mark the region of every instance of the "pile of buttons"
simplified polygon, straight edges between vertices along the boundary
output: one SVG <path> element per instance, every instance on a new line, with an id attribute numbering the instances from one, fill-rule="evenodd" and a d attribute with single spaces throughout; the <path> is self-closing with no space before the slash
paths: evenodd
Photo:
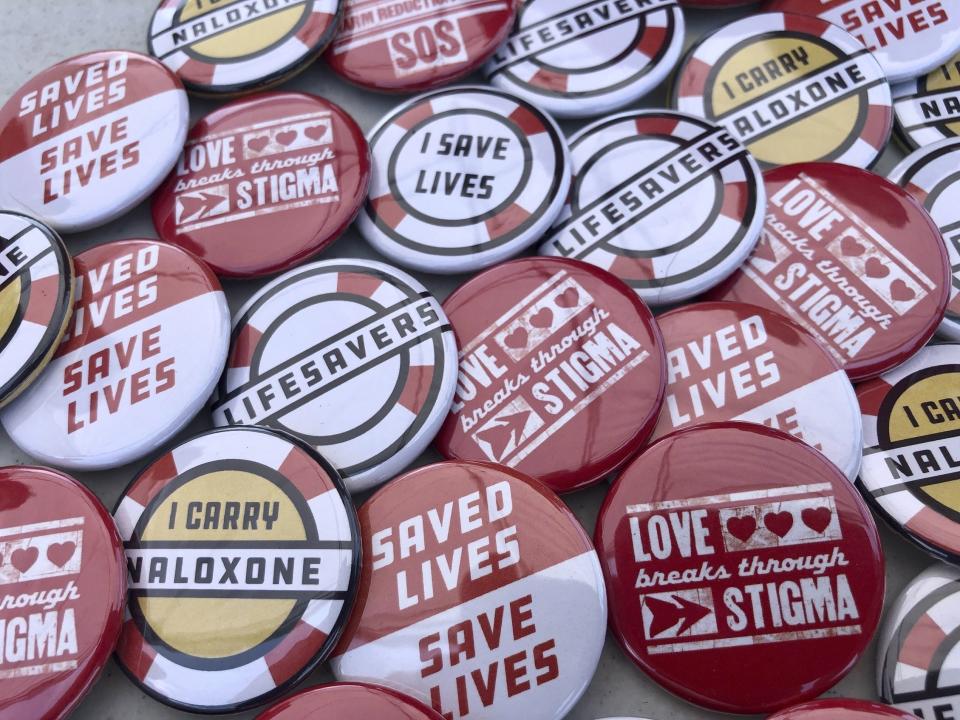
<path id="1" fill-rule="evenodd" d="M 62 720 L 80 706 L 113 656 L 129 696 L 185 713 L 259 713 L 260 720 L 558 720 L 602 712 L 622 720 L 761 715 L 774 720 L 960 719 L 960 6 L 946 0 L 769 0 L 759 9 L 742 0 L 162 0 L 151 10 L 145 52 L 105 49 L 64 60 L 38 73 L 0 104 L 0 418 L 12 464 L 0 468 L 0 720 Z M 379 121 L 304 89 L 326 68 L 326 89 L 342 81 L 387 94 Z M 646 701 L 600 700 L 573 710 L 591 689 L 605 652 Z M 873 654 L 877 650 L 874 699 L 821 698 Z M 935 563 L 908 583 L 883 548 Z M 153 232 L 130 232 L 131 212 L 153 216 Z M 659 718 L 671 695 L 688 704 Z M 120 716 L 115 706 L 76 717 Z"/>

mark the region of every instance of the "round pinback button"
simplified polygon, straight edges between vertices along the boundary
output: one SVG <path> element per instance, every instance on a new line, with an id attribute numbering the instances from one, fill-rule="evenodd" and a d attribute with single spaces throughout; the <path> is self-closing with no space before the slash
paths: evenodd
<path id="1" fill-rule="evenodd" d="M 865 496 L 892 527 L 936 557 L 952 562 L 960 561 L 960 523 L 957 518 L 960 504 L 955 493 L 960 484 L 960 416 L 960 343 L 927 346 L 906 363 L 883 375 L 857 387 L 864 425 L 864 454 L 860 477 L 861 487 Z"/>
<path id="2" fill-rule="evenodd" d="M 64 720 L 80 702 L 107 664 L 121 630 L 125 580 L 121 542 L 109 513 L 89 490 L 68 476 L 46 468 L 23 466 L 0 467 L 0 665 L 0 717 L 11 719 Z"/>
<path id="3" fill-rule="evenodd" d="M 444 720 L 442 716 L 429 706 L 413 698 L 385 687 L 362 683 L 330 683 L 301 692 L 277 704 L 258 716 L 257 720 L 321 720 L 325 718 L 332 720 L 369 720 L 374 717 L 380 720 Z"/>
<path id="4" fill-rule="evenodd" d="M 510 32 L 520 0 L 447 0 L 443 2 L 380 0 L 344 0 L 344 17 L 339 30 L 325 57 L 331 69 L 352 83 L 371 90 L 391 92 L 410 92 L 426 90 L 448 84 L 479 69 L 501 44 Z"/>
<path id="5" fill-rule="evenodd" d="M 949 718 L 960 713 L 960 685 L 957 681 L 960 664 L 957 659 L 957 630 L 960 626 L 960 570 L 938 563 L 927 569 L 910 582 L 888 611 L 882 628 L 877 655 L 878 685 L 880 697 L 908 714 L 908 718 Z"/>
<path id="6" fill-rule="evenodd" d="M 739 301 L 770 308 L 793 319 L 824 344 L 855 382 L 873 377 L 907 360 L 929 340 L 944 316 L 951 291 L 949 259 L 939 229 L 921 205 L 902 188 L 868 171 L 837 164 L 809 163 L 779 168 L 765 173 L 768 207 L 765 231 L 749 260 L 730 279 L 710 293 L 711 299 Z"/>
<path id="7" fill-rule="evenodd" d="M 903 712 L 891 707 L 874 702 L 850 699 L 834 698 L 809 702 L 780 712 L 770 716 L 769 720 L 916 720 L 916 716 Z"/>
<path id="8" fill-rule="evenodd" d="M 328 246 L 350 225 L 365 200 L 370 176 L 369 152 L 362 131 L 344 110 L 323 98 L 299 93 L 269 93 L 228 104 L 205 117 L 190 131 L 184 151 L 171 175 L 153 197 L 153 220 L 162 239 L 183 246 L 203 259 L 220 275 L 246 277 L 285 270 Z"/>
<path id="9" fill-rule="evenodd" d="M 338 468 L 351 492 L 368 489 L 398 474 L 428 446 L 446 417 L 457 381 L 457 351 L 455 339 L 441 306 L 417 280 L 388 265 L 359 259 L 336 259 L 302 266 L 275 279 L 251 298 L 234 317 L 232 348 L 213 408 L 214 425 L 262 425 L 288 431 L 312 445 Z"/>
<path id="10" fill-rule="evenodd" d="M 598 481 L 638 450 L 654 428 L 662 404 L 666 374 L 661 336 L 651 312 L 636 294 L 610 274 L 581 262 L 555 258 L 523 258 L 491 268 L 464 284 L 447 299 L 443 306 L 460 344 L 460 372 L 451 409 L 435 443 L 446 458 L 495 462 L 536 478 L 555 491 L 568 492 Z"/>
<path id="11" fill-rule="evenodd" d="M 214 388 L 226 361 L 229 338 L 229 310 L 220 284 L 208 267 L 180 248 L 152 240 L 125 240 L 98 245 L 75 257 L 77 281 L 74 311 L 65 335 L 45 372 L 0 413 L 0 420 L 13 442 L 32 456 L 54 465 L 85 470 L 112 468 L 137 459 L 162 446 L 201 410 Z"/>
<path id="12" fill-rule="evenodd" d="M 569 141 L 574 176 L 566 207 L 540 249 L 540 254 L 574 258 L 602 267 L 624 280 L 647 302 L 654 305 L 670 304 L 693 297 L 719 284 L 743 263 L 755 246 L 763 226 L 766 199 L 762 175 L 754 159 L 726 128 L 677 112 L 655 110 L 631 112 L 607 118 L 585 128 Z"/>
<path id="13" fill-rule="evenodd" d="M 570 187 L 570 163 L 565 140 L 557 125 L 548 115 L 521 99 L 492 88 L 464 86 L 423 95 L 404 104 L 383 119 L 369 135 L 373 166 L 368 202 L 358 218 L 358 229 L 374 248 L 401 266 L 434 273 L 454 273 L 474 271 L 513 257 L 539 239 L 559 215 Z"/>
<path id="14" fill-rule="evenodd" d="M 726 126 L 737 140 L 744 143 L 764 168 L 801 162 L 820 161 L 867 167 L 876 161 L 889 139 L 893 121 L 891 92 L 878 61 L 853 36 L 835 25 L 816 17 L 777 12 L 756 14 L 735 21 L 704 38 L 689 51 L 673 83 L 673 103 L 677 109 Z"/>
<path id="15" fill-rule="evenodd" d="M 60 237 L 49 227 L 29 217 L 16 213 L 0 211 L 0 407 L 8 403 L 25 389 L 48 364 L 65 331 L 72 312 L 74 281 L 73 262 Z"/>
<path id="16" fill-rule="evenodd" d="M 941 335 L 955 341 L 960 341 L 960 237 L 960 137 L 950 140 L 943 140 L 917 150 L 906 158 L 891 171 L 889 179 L 904 188 L 923 205 L 940 229 L 948 253 L 952 276 L 951 280 L 950 299 L 945 316 L 938 330 Z"/>
<path id="17" fill-rule="evenodd" d="M 521 717 L 530 720 L 561 720 L 581 697 L 595 672 L 604 641 L 607 617 L 605 592 L 597 555 L 578 521 L 556 495 L 539 483 L 511 469 L 488 463 L 439 463 L 405 474 L 378 491 L 359 510 L 361 533 L 370 557 L 362 569 L 358 603 L 331 663 L 338 680 L 384 682 L 428 704 L 445 717 L 490 720 Z"/>
<path id="18" fill-rule="evenodd" d="M 818 696 L 841 679 L 866 650 L 878 622 L 883 600 L 884 572 L 882 551 L 874 520 L 853 486 L 831 462 L 796 438 L 765 427 L 741 423 L 716 423 L 675 432 L 653 444 L 622 473 L 604 502 L 597 521 L 595 541 L 604 569 L 610 601 L 611 628 L 629 657 L 659 684 L 686 700 L 717 711 L 742 714 L 769 713 Z"/>
<path id="19" fill-rule="evenodd" d="M 114 514 L 124 544 L 128 575 L 127 613 L 117 652 L 118 661 L 134 682 L 154 698 L 179 709 L 208 713 L 234 712 L 267 702 L 289 690 L 330 654 L 347 620 L 358 584 L 361 548 L 355 512 L 336 470 L 310 448 L 291 437 L 261 428 L 232 428 L 205 432 L 179 445 L 148 466 L 123 493 Z"/>
<path id="20" fill-rule="evenodd" d="M 940 0 L 911 0 L 907 2 L 877 2 L 873 0 L 821 0 L 817 3 L 811 3 L 807 0 L 771 0 L 763 9 L 814 16 L 843 28 L 871 52 L 879 63 L 889 82 L 893 83 L 914 78 L 930 71 L 947 60 L 960 49 L 960 9 L 954 4 Z"/>
<path id="21" fill-rule="evenodd" d="M 893 93 L 897 135 L 909 149 L 924 147 L 940 140 L 957 137 L 960 133 L 960 52 L 926 75 L 894 85 L 892 89 Z"/>
<path id="22" fill-rule="evenodd" d="M 484 67 L 485 74 L 495 86 L 522 97 L 558 117 L 587 117 L 601 115 L 628 105 L 655 89 L 673 69 L 681 55 L 685 28 L 683 13 L 675 0 L 630 0 L 612 3 L 607 0 L 526 0 L 521 7 L 513 32 Z"/>
<path id="23" fill-rule="evenodd" d="M 240 94 L 276 85 L 305 69 L 329 44 L 338 28 L 343 0 L 161 0 L 153 15 L 147 39 L 149 52 L 179 76 L 187 88 L 200 95 Z"/>
<path id="24" fill-rule="evenodd" d="M 75 232 L 101 225 L 127 212 L 151 194 L 174 165 L 184 143 L 188 122 L 188 103 L 182 84 L 169 70 L 150 57 L 121 49 L 84 54 L 61 62 L 36 75 L 12 95 L 0 110 L 0 207 L 35 217 L 58 231 Z"/>
<path id="25" fill-rule="evenodd" d="M 707 302 L 688 305 L 658 316 L 667 358 L 667 389 L 664 408 L 652 437 L 660 438 L 676 430 L 719 421 L 733 420 L 761 424 L 789 433 L 817 449 L 852 481 L 857 478 L 862 456 L 862 426 L 859 406 L 852 384 L 835 358 L 811 335 L 799 325 L 779 313 L 755 306 L 729 302 Z"/>

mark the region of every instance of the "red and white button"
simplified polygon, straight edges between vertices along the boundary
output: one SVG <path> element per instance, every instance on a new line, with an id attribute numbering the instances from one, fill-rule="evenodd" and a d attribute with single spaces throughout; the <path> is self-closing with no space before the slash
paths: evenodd
<path id="1" fill-rule="evenodd" d="M 162 239 L 180 245 L 203 259 L 220 275 L 246 277 L 285 270 L 330 245 L 351 224 L 366 197 L 370 173 L 369 154 L 365 138 L 354 120 L 340 107 L 320 97 L 298 93 L 269 93 L 231 103 L 209 114 L 193 127 L 174 171 L 156 193 L 153 204 L 153 221 Z"/>
<path id="2" fill-rule="evenodd" d="M 266 710 L 258 716 L 257 720 L 351 720 L 443 720 L 443 716 L 429 706 L 403 694 L 382 686 L 360 683 L 331 683 L 300 692 Z"/>
<path id="3" fill-rule="evenodd" d="M 455 291 L 443 304 L 460 344 L 459 378 L 451 410 L 435 444 L 447 458 L 496 462 L 539 479 L 557 492 L 568 492 L 599 480 L 637 451 L 655 426 L 663 398 L 665 375 L 662 341 L 651 312 L 632 290 L 607 272 L 577 261 L 553 258 L 524 258 L 489 269 Z"/>
<path id="4" fill-rule="evenodd" d="M 138 459 L 164 444 L 193 418 L 206 403 L 225 365 L 229 338 L 229 310 L 219 281 L 207 266 L 182 249 L 152 240 L 123 240 L 93 247 L 74 258 L 77 280 L 73 315 L 66 333 L 46 371 L 28 389 L 2 411 L 0 420 L 14 443 L 34 457 L 58 466 L 88 470 L 114 467 Z"/>
<path id="5" fill-rule="evenodd" d="M 133 208 L 155 189 L 175 164 L 187 133 L 188 109 L 186 94 L 177 76 L 151 57 L 127 51 L 111 50 L 81 55 L 61 62 L 39 73 L 13 94 L 0 111 L 0 207 L 32 215 L 58 231 L 75 232 L 104 224 Z"/>
<path id="6" fill-rule="evenodd" d="M 837 164 L 811 163 L 781 167 L 764 173 L 769 205 L 765 231 L 748 262 L 725 283 L 710 294 L 713 299 L 738 301 L 768 307 L 795 320 L 825 345 L 854 381 L 870 378 L 905 362 L 929 340 L 944 316 L 951 291 L 950 265 L 940 230 L 919 203 L 904 190 L 871 172 Z"/>
<path id="7" fill-rule="evenodd" d="M 770 716 L 769 720 L 916 720 L 916 716 L 889 706 L 869 701 L 837 698 L 814 701 L 788 709 Z"/>
<path id="8" fill-rule="evenodd" d="M 859 405 L 852 384 L 835 359 L 812 335 L 783 315 L 756 306 L 727 302 L 691 303 L 656 318 L 663 337 L 667 360 L 667 390 L 664 408 L 653 436 L 658 438 L 680 429 L 712 422 L 731 420 L 757 423 L 785 431 L 819 450 L 852 481 L 857 477 L 862 455 L 862 426 Z"/>
<path id="9" fill-rule="evenodd" d="M 448 0 L 441 2 L 378 0 L 343 0 L 344 14 L 340 29 L 325 56 L 330 67 L 348 81 L 369 89 L 393 92 L 410 92 L 429 89 L 447 84 L 480 68 L 506 37 L 512 26 L 519 0 Z"/>
<path id="10" fill-rule="evenodd" d="M 447 718 L 561 720 L 579 699 L 594 674 L 605 637 L 607 613 L 602 577 L 596 553 L 578 521 L 550 489 L 512 470 L 483 463 L 440 463 L 410 472 L 385 486 L 360 508 L 359 516 L 365 554 L 358 602 L 331 665 L 338 680 L 385 682 L 431 706 Z"/>
<path id="11" fill-rule="evenodd" d="M 742 423 L 716 423 L 677 432 L 655 443 L 626 468 L 606 499 L 598 517 L 595 540 L 604 569 L 610 601 L 611 627 L 629 657 L 658 683 L 686 700 L 720 712 L 751 714 L 772 712 L 818 696 L 838 682 L 864 653 L 878 624 L 883 601 L 884 567 L 879 537 L 873 519 L 854 487 L 833 464 L 804 443 L 779 431 Z"/>
<path id="12" fill-rule="evenodd" d="M 62 720 L 71 714 L 103 670 L 116 644 L 121 627 L 126 577 L 120 538 L 110 516 L 97 498 L 77 481 L 54 470 L 39 467 L 13 466 L 0 469 L 0 599 L 0 717 L 7 719 Z"/>

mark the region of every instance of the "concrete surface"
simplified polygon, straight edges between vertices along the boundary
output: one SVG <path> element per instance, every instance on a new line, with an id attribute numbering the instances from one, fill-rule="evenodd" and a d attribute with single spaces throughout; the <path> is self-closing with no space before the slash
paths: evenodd
<path id="1" fill-rule="evenodd" d="M 156 0 L 0 0 L 0 103 L 33 74 L 61 59 L 96 49 L 120 47 L 145 52 L 146 28 Z M 572 720 L 587 720 L 615 716 L 636 716 L 659 720 L 686 720 L 730 717 L 697 709 L 663 691 L 627 660 L 610 636 L 590 689 L 568 717 Z M 73 716 L 73 720 L 170 720 L 191 717 L 148 698 L 111 661 L 101 679 Z M 398 102 L 398 98 L 368 93 L 346 84 L 324 68 L 322 60 L 284 87 L 324 96 L 344 106 L 366 130 Z M 887 561 L 887 603 L 898 595 L 905 583 L 933 561 L 899 537 L 881 526 Z M 98 243 L 133 237 L 157 237 L 145 203 L 121 219 L 101 228 L 64 238 L 76 253 Z M 136 463 L 113 471 L 78 475 L 110 508 L 143 463 Z M 830 695 L 875 698 L 874 655 L 872 648 L 853 671 Z M 564 498 L 590 533 L 607 486 L 603 485 Z M 688 16 L 688 43 L 712 28 L 740 15 L 735 11 L 689 11 Z M 323 257 L 375 257 L 352 227 Z M 260 285 L 259 281 L 225 283 L 232 308 L 236 309 Z M 442 299 L 465 278 L 421 275 L 428 287 Z M 32 460 L 13 446 L 5 436 L 0 437 L 0 464 L 28 463 Z M 888 149 L 877 170 L 882 173 L 890 169 L 903 153 L 895 145 Z M 325 665 L 314 672 L 300 689 L 332 679 Z M 214 108 L 216 103 L 191 100 L 194 120 Z M 210 425 L 204 412 L 181 436 L 205 429 Z M 641 103 L 647 107 L 663 106 L 663 89 Z M 420 458 L 418 465 L 439 459 L 433 453 Z M 578 129 L 579 123 L 564 123 L 566 132 Z M 246 712 L 232 717 L 253 718 L 257 712 Z"/>

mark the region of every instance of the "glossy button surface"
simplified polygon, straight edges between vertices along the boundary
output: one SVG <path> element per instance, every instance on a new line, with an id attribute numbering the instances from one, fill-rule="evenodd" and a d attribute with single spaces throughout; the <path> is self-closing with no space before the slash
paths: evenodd
<path id="1" fill-rule="evenodd" d="M 894 107 L 898 137 L 911 149 L 927 146 L 939 140 L 957 137 L 960 133 L 960 53 L 956 53 L 941 66 L 931 70 L 928 74 L 899 83 L 893 87 Z"/>
<path id="2" fill-rule="evenodd" d="M 956 679 L 960 666 L 957 656 L 957 629 L 960 625 L 960 570 L 938 563 L 925 570 L 909 583 L 887 612 L 878 642 L 877 665 L 877 679 L 880 698 L 900 708 L 908 717 L 947 718 L 960 714 L 960 691 Z"/>
<path id="3" fill-rule="evenodd" d="M 797 706 L 772 715 L 768 720 L 915 720 L 916 716 L 903 712 L 891 707 L 870 701 L 837 698 L 814 701 Z"/>
<path id="4" fill-rule="evenodd" d="M 196 415 L 207 401 L 225 364 L 229 337 L 229 312 L 222 288 L 208 267 L 181 249 L 152 240 L 122 240 L 93 247 L 75 258 L 77 281 L 74 310 L 67 332 L 44 373 L 0 414 L 0 420 L 13 441 L 32 456 L 54 465 L 87 470 L 115 467 L 137 459 L 164 444 Z"/>
<path id="5" fill-rule="evenodd" d="M 448 458 L 497 462 L 539 479 L 557 492 L 570 491 L 599 480 L 639 449 L 653 428 L 662 404 L 665 374 L 661 337 L 650 311 L 632 291 L 608 273 L 577 261 L 549 258 L 524 258 L 489 269 L 456 290 L 443 305 L 460 344 L 460 374 L 451 411 L 436 441 L 437 447 Z"/>
<path id="6" fill-rule="evenodd" d="M 116 658 L 131 679 L 150 696 L 179 709 L 196 712 L 233 712 L 268 702 L 301 680 L 332 651 L 350 611 L 359 576 L 360 546 L 354 509 L 335 469 L 307 446 L 290 437 L 261 428 L 231 428 L 198 434 L 152 462 L 127 488 L 113 513 L 125 547 L 129 588 L 126 617 Z"/>
<path id="7" fill-rule="evenodd" d="M 819 695 L 840 680 L 863 654 L 877 625 L 882 604 L 884 580 L 882 552 L 873 519 L 854 488 L 837 468 L 801 441 L 775 430 L 741 423 L 718 423 L 680 431 L 656 442 L 626 468 L 607 496 L 598 518 L 595 538 L 608 587 L 612 629 L 629 657 L 662 686 L 689 701 L 717 711 L 746 714 L 771 712 Z"/>
<path id="8" fill-rule="evenodd" d="M 604 641 L 606 624 L 606 602 L 599 562 L 588 537 L 565 505 L 546 487 L 510 469 L 475 463 L 441 463 L 412 471 L 385 486 L 359 509 L 365 556 L 358 603 L 333 660 L 332 669 L 339 680 L 381 682 L 408 693 L 449 718 L 559 720 L 575 705 L 593 676 Z"/>
<path id="9" fill-rule="evenodd" d="M 400 265 L 430 273 L 456 273 L 476 270 L 513 257 L 536 241 L 551 226 L 563 206 L 570 184 L 570 163 L 563 133 L 549 116 L 520 98 L 483 86 L 461 86 L 424 95 L 407 102 L 389 114 L 369 133 L 373 170 L 368 202 L 358 218 L 358 230 L 375 249 Z"/>
<path id="10" fill-rule="evenodd" d="M 173 166 L 185 140 L 188 122 L 187 96 L 180 81 L 166 68 L 151 57 L 127 51 L 108 50 L 72 57 L 40 72 L 15 92 L 0 109 L 0 208 L 26 213 L 59 231 L 74 232 L 101 225 L 127 212 L 149 195 Z"/>
<path id="11" fill-rule="evenodd" d="M 398 3 L 393 0 L 343 0 L 344 12 L 342 24 L 325 58 L 331 69 L 353 83 L 369 89 L 393 92 L 413 92 L 445 85 L 478 69 L 509 34 L 520 0 L 452 0 L 429 3 L 421 1 Z"/>
<path id="12" fill-rule="evenodd" d="M 718 284 L 738 268 L 754 248 L 762 228 L 766 201 L 763 179 L 756 162 L 727 129 L 694 117 L 670 111 L 632 111 L 596 122 L 573 136 L 570 141 L 574 178 L 566 207 L 540 249 L 541 254 L 579 259 L 604 268 L 627 282 L 645 301 L 653 305 L 670 304 L 696 296 Z"/>
<path id="13" fill-rule="evenodd" d="M 852 481 L 857 477 L 862 455 L 862 432 L 860 412 L 853 386 L 835 359 L 804 329 L 781 314 L 760 307 L 738 303 L 712 302 L 690 304 L 657 317 L 667 355 L 667 391 L 665 404 L 653 437 L 658 438 L 676 430 L 717 421 L 734 420 L 762 424 L 791 434 L 820 451 Z"/>
<path id="14" fill-rule="evenodd" d="M 342 10 L 342 0 L 180 0 L 161 0 L 152 18 L 147 41 L 149 52 L 177 74 L 191 91 L 206 95 L 236 94 L 274 85 L 287 79 L 306 67 L 327 47 L 338 27 Z"/>
<path id="15" fill-rule="evenodd" d="M 813 163 L 779 168 L 765 173 L 769 211 L 764 235 L 746 264 L 725 283 L 710 294 L 713 299 L 741 301 L 774 309 L 799 323 L 825 345 L 855 382 L 873 377 L 907 360 L 928 341 L 943 318 L 951 292 L 949 259 L 939 229 L 921 205 L 903 189 L 871 172 L 835 164 Z"/>
<path id="16" fill-rule="evenodd" d="M 301 266 L 275 279 L 252 297 L 235 315 L 230 356 L 213 405 L 213 421 L 216 426 L 259 424 L 290 432 L 314 446 L 338 468 L 351 492 L 367 489 L 394 476 L 414 461 L 435 436 L 449 409 L 457 378 L 456 341 L 440 305 L 419 281 L 391 266 L 367 260 L 337 259 Z"/>
<path id="17" fill-rule="evenodd" d="M 354 120 L 340 107 L 324 99 L 300 93 L 269 93 L 231 103 L 210 113 L 192 128 L 183 153 L 173 171 L 154 196 L 152 211 L 155 225 L 162 239 L 182 246 L 205 260 L 218 274 L 244 277 L 285 270 L 328 246 L 351 224 L 365 199 L 370 175 L 369 154 L 365 138 Z"/>
<path id="18" fill-rule="evenodd" d="M 956 519 L 960 503 L 956 494 L 960 481 L 956 460 L 960 455 L 960 413 L 956 400 L 960 393 L 960 343 L 927 346 L 908 362 L 881 376 L 857 387 L 864 423 L 864 456 L 860 479 L 865 495 L 892 526 L 936 557 L 952 562 L 960 561 L 960 522 Z"/>
<path id="19" fill-rule="evenodd" d="M 674 68 L 681 54 L 685 27 L 684 16 L 675 0 L 632 0 L 612 4 L 605 0 L 526 0 L 521 7 L 512 33 L 484 67 L 484 72 L 494 85 L 524 98 L 558 117 L 585 117 L 601 115 L 629 104 L 656 88 Z"/>
<path id="20" fill-rule="evenodd" d="M 61 720 L 69 716 L 99 676 L 115 646 L 121 627 L 125 577 L 120 538 L 109 514 L 93 494 L 69 476 L 47 468 L 18 466 L 0 468 L 0 597 L 4 601 L 0 607 L 0 716 L 4 720 Z"/>
<path id="21" fill-rule="evenodd" d="M 932 70 L 952 56 L 960 47 L 960 6 L 941 0 L 914 0 L 904 3 L 878 3 L 871 0 L 822 0 L 814 5 L 807 0 L 771 0 L 764 8 L 768 10 L 813 15 L 845 29 L 875 56 L 890 83 L 908 80 Z"/>
<path id="22" fill-rule="evenodd" d="M 66 329 L 73 308 L 74 276 L 73 262 L 59 235 L 49 227 L 27 216 L 0 210 L 0 253 L 3 259 L 3 276 L 0 280 L 0 407 L 9 402 L 34 380 L 50 360 Z"/>
<path id="23" fill-rule="evenodd" d="M 675 108 L 726 126 L 747 147 L 764 167 L 815 161 L 834 162 L 868 168 L 876 161 L 889 139 L 893 121 L 890 89 L 880 64 L 860 42 L 840 27 L 816 17 L 778 12 L 755 13 L 735 21 L 703 38 L 688 52 L 674 81 L 672 95 Z"/>
<path id="24" fill-rule="evenodd" d="M 939 334 L 954 341 L 960 341 L 960 248 L 960 173 L 957 168 L 960 161 L 960 138 L 939 141 L 916 150 L 905 158 L 891 171 L 889 179 L 907 190 L 925 208 L 939 228 L 947 250 L 951 269 L 950 300 L 943 320 L 938 329 Z"/>
<path id="25" fill-rule="evenodd" d="M 444 720 L 442 716 L 427 705 L 393 690 L 375 685 L 359 683 L 332 683 L 301 692 L 277 704 L 258 716 L 257 720 L 352 720 Z"/>

